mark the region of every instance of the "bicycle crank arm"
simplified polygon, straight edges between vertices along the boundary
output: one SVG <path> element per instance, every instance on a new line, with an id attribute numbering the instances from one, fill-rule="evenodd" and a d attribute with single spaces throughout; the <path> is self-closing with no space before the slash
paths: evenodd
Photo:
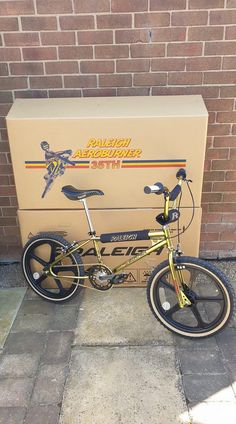
<path id="1" fill-rule="evenodd" d="M 109 281 L 113 284 L 118 284 L 123 283 L 126 279 L 128 275 L 129 274 L 112 274 L 108 275 L 100 276 L 99 278 L 101 281 L 106 280 L 104 281 Z"/>

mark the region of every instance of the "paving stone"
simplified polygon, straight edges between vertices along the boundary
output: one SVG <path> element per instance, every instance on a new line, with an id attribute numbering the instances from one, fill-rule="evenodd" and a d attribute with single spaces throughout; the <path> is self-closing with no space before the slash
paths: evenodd
<path id="1" fill-rule="evenodd" d="M 73 298 L 62 304 L 57 305 L 52 302 L 51 303 L 52 306 L 54 304 L 55 307 L 64 307 L 62 308 L 79 305 L 83 297 L 84 289 L 82 289 L 77 291 L 75 296 Z M 42 302 L 44 302 L 45 304 L 45 300 L 43 299 L 35 292 L 30 288 L 28 288 L 25 298 L 25 300 L 34 300 Z"/>
<path id="2" fill-rule="evenodd" d="M 14 354 L 23 353 L 31 353 L 31 354 L 35 353 L 39 354 L 43 352 L 45 344 L 46 337 L 45 334 L 41 333 L 24 332 L 20 332 L 18 333 L 12 333 L 8 336 L 4 349 L 5 352 Z"/>
<path id="3" fill-rule="evenodd" d="M 218 268 L 222 270 L 226 275 L 227 277 L 234 286 L 236 289 L 236 261 L 232 259 L 233 260 L 225 260 L 227 261 L 221 260 L 210 262 L 212 263 Z"/>
<path id="4" fill-rule="evenodd" d="M 236 362 L 227 362 L 226 365 L 226 367 L 229 373 L 232 374 L 232 378 L 235 378 L 236 381 Z"/>
<path id="5" fill-rule="evenodd" d="M 39 355 L 25 354 L 11 354 L 9 355 L 7 354 L 2 356 L 0 360 L 0 377 L 29 377 L 34 376 L 38 367 L 39 359 Z"/>
<path id="6" fill-rule="evenodd" d="M 26 410 L 25 408 L 15 407 L 9 407 L 3 408 L 5 407 L 0 407 L 0 424 L 23 424 L 24 420 L 25 412 L 26 414 Z"/>
<path id="7" fill-rule="evenodd" d="M 55 308 L 60 307 L 66 308 L 68 307 L 75 306 L 79 306 L 87 289 L 82 287 L 77 290 L 76 295 L 67 301 L 62 303 L 63 304 L 55 304 Z"/>
<path id="8" fill-rule="evenodd" d="M 189 405 L 190 415 L 192 419 L 191 424 L 214 424 L 231 423 L 234 421 L 233 417 L 236 417 L 236 402 L 202 402 L 196 405 L 192 404 Z"/>
<path id="9" fill-rule="evenodd" d="M 235 317 L 233 318 L 232 318 L 228 325 L 229 328 L 233 328 L 236 329 L 236 317 Z M 236 293 L 236 290 L 235 291 Z"/>
<path id="10" fill-rule="evenodd" d="M 139 288 L 117 288 L 101 294 L 91 291 L 87 291 L 80 306 L 75 334 L 75 345 L 96 345 L 113 344 L 117 345 L 138 344 L 143 345 L 147 344 L 170 345 L 174 344 L 172 333 L 163 327 L 154 317 L 148 305 L 146 298 L 146 290 Z"/>
<path id="11" fill-rule="evenodd" d="M 187 408 L 180 389 L 180 378 L 176 368 L 174 348 L 167 346 L 143 346 L 123 347 L 87 347 L 75 348 L 72 353 L 71 367 L 64 394 L 60 420 L 60 424 L 86 424 L 90 423 L 103 424 L 118 424 L 122 423 L 147 424 L 176 424 L 189 422 L 186 415 Z"/>
<path id="12" fill-rule="evenodd" d="M 236 330 L 233 328 L 226 328 L 226 329 L 217 335 L 217 340 L 220 348 L 224 356 L 224 358 L 230 362 L 236 362 Z"/>
<path id="13" fill-rule="evenodd" d="M 49 404 L 56 403 L 60 402 L 62 397 L 66 375 L 68 371 L 67 366 L 63 364 L 51 365 L 46 364 L 42 366 L 38 374 L 35 385 L 32 399 L 34 403 L 43 404 Z"/>
<path id="14" fill-rule="evenodd" d="M 182 349 L 178 352 L 180 361 L 181 369 L 183 374 L 214 374 L 223 374 L 227 372 L 224 366 L 218 351 L 213 351 L 215 350 L 210 351 L 200 350 L 196 351 L 193 349 L 190 350 Z"/>
<path id="15" fill-rule="evenodd" d="M 200 401 L 235 401 L 234 393 L 229 380 L 228 376 L 223 374 L 219 376 L 220 375 L 206 375 L 192 374 L 190 375 L 184 375 L 183 378 L 184 391 L 187 399 L 189 402 Z"/>
<path id="16" fill-rule="evenodd" d="M 27 378 L 23 378 L 17 379 L 10 378 L 8 379 L 0 379 L 0 394 L 1 392 L 0 401 L 0 407 L 4 407 L 19 406 L 23 407 L 27 406 L 29 401 L 33 386 L 33 379 Z"/>
<path id="17" fill-rule="evenodd" d="M 31 406 L 28 411 L 24 424 L 57 424 L 58 422 L 59 417 L 60 409 L 57 405 L 39 405 L 37 406 Z"/>
<path id="18" fill-rule="evenodd" d="M 18 251 L 17 257 L 14 258 L 14 249 L 12 245 L 8 252 L 4 252 L 4 254 L 0 254 L 0 287 L 3 287 L 8 289 L 11 288 L 16 289 L 14 288 L 19 287 L 26 286 L 26 282 L 23 276 L 22 271 L 21 264 L 19 263 L 10 263 L 9 262 L 12 262 L 13 258 L 17 260 L 17 258 L 19 262 L 21 261 L 21 253 L 20 255 Z M 3 264 L 3 262 L 8 262 L 8 263 L 7 263 Z"/>
<path id="19" fill-rule="evenodd" d="M 69 331 L 65 332 L 54 332 L 48 333 L 48 337 L 46 345 L 46 349 L 44 354 L 41 360 L 45 363 L 54 363 L 65 362 L 69 360 L 70 356 L 72 340 L 73 340 L 73 332 Z"/>
<path id="20" fill-rule="evenodd" d="M 220 260 L 222 261 L 214 261 L 213 264 L 222 270 L 226 275 L 233 287 L 235 292 L 236 292 L 236 261 L 234 260 L 230 260 L 226 261 Z M 236 315 L 230 322 L 228 325 L 228 327 L 236 328 Z"/>
<path id="21" fill-rule="evenodd" d="M 40 314 L 48 315 L 53 314 L 54 310 L 54 304 L 40 298 L 38 299 L 40 300 L 24 300 L 21 307 L 20 312 L 22 314 Z"/>
<path id="22" fill-rule="evenodd" d="M 25 300 L 38 300 L 42 301 L 42 298 L 35 292 L 29 287 L 27 290 L 25 298 Z"/>
<path id="23" fill-rule="evenodd" d="M 232 386 L 236 397 L 236 362 L 232 363 L 228 362 L 227 361 L 226 366 L 230 380 L 232 384 Z"/>
<path id="24" fill-rule="evenodd" d="M 19 309 L 22 301 L 26 292 L 26 289 L 17 287 L 18 288 L 5 289 L 1 289 L 0 294 L 0 348 L 3 348 L 5 342 L 10 330 Z"/>
<path id="25" fill-rule="evenodd" d="M 41 315 L 33 314 L 18 314 L 18 315 L 12 327 L 12 328 L 11 332 L 15 332 L 13 333 L 24 331 L 29 331 L 34 332 L 32 331 L 41 332 L 45 332 L 48 328 L 50 324 L 51 320 L 51 316 L 49 315 L 45 315 L 39 314 Z"/>
<path id="26" fill-rule="evenodd" d="M 190 339 L 186 338 L 176 335 L 174 335 L 175 344 L 176 344 L 178 348 L 183 349 L 189 349 L 193 348 L 195 350 L 203 350 L 214 349 L 219 350 L 216 340 L 217 339 L 213 336 L 206 339 Z"/>
<path id="27" fill-rule="evenodd" d="M 77 313 L 77 307 L 62 307 L 64 306 L 59 307 L 61 305 L 55 305 L 60 308 L 56 308 L 54 313 L 53 318 L 50 324 L 50 329 L 53 330 L 65 331 L 74 329 L 76 325 Z"/>

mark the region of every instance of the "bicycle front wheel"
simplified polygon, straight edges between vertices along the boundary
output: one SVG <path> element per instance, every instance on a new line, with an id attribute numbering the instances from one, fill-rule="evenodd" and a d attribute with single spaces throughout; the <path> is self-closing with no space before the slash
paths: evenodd
<path id="1" fill-rule="evenodd" d="M 235 294 L 231 285 L 224 274 L 212 264 L 196 258 L 186 257 L 180 257 L 176 259 L 175 269 L 182 268 L 176 272 L 181 272 L 184 280 L 183 291 L 191 302 L 191 305 L 180 308 L 177 300 L 172 277 L 168 261 L 164 262 L 157 267 L 150 276 L 147 288 L 147 296 L 150 308 L 157 319 L 167 328 L 171 331 L 185 337 L 192 338 L 201 338 L 210 336 L 220 331 L 228 324 L 235 311 Z"/>
<path id="2" fill-rule="evenodd" d="M 43 233 L 30 239 L 24 249 L 22 257 L 22 265 L 23 273 L 28 283 L 31 287 L 38 295 L 47 300 L 56 302 L 60 302 L 71 299 L 78 291 L 79 289 L 78 283 L 83 284 L 83 279 L 79 278 L 84 275 L 84 270 L 80 255 L 76 252 L 70 254 L 62 259 L 53 267 L 53 271 L 57 277 L 53 277 L 45 273 L 44 271 L 69 245 L 69 243 L 63 238 L 55 234 L 47 233 Z"/>

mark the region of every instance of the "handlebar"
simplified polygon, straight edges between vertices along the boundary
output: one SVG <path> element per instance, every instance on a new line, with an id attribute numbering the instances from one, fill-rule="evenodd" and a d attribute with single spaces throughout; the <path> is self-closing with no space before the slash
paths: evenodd
<path id="1" fill-rule="evenodd" d="M 176 199 L 180 193 L 181 191 L 181 185 L 178 183 L 174 188 L 169 194 L 169 200 L 172 201 L 176 200 Z"/>
<path id="2" fill-rule="evenodd" d="M 155 193 L 156 195 L 164 194 L 165 199 L 164 212 L 164 219 L 167 220 L 169 211 L 169 201 L 175 201 L 181 192 L 181 187 L 183 179 L 184 180 L 186 180 L 186 173 L 185 169 L 182 168 L 177 171 L 176 176 L 178 180 L 178 184 L 170 191 L 165 187 L 164 187 L 162 183 L 158 182 L 152 185 L 145 186 L 143 191 L 147 194 Z"/>
<path id="3" fill-rule="evenodd" d="M 181 191 L 181 186 L 182 180 L 186 180 L 186 173 L 185 169 L 182 168 L 177 171 L 176 176 L 176 177 L 179 181 L 177 185 L 173 188 L 173 190 L 169 192 L 169 191 L 166 187 L 165 188 L 161 182 L 158 182 L 152 185 L 148 185 L 144 187 L 144 191 L 147 195 L 148 194 L 154 193 L 158 195 L 165 193 L 164 194 L 169 197 L 169 200 L 173 201 L 177 198 Z"/>

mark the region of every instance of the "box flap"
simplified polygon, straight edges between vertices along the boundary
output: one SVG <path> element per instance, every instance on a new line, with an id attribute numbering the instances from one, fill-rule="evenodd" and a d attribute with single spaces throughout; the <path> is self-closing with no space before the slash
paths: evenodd
<path id="1" fill-rule="evenodd" d="M 16 99 L 12 107 L 7 116 L 7 120 L 30 119 L 70 119 L 113 118 L 124 118 L 136 117 L 140 118 L 147 117 L 190 116 L 207 116 L 208 113 L 201 95 L 189 95 L 187 96 L 161 96 L 117 97 L 89 98 L 64 98 L 42 99 Z"/>

